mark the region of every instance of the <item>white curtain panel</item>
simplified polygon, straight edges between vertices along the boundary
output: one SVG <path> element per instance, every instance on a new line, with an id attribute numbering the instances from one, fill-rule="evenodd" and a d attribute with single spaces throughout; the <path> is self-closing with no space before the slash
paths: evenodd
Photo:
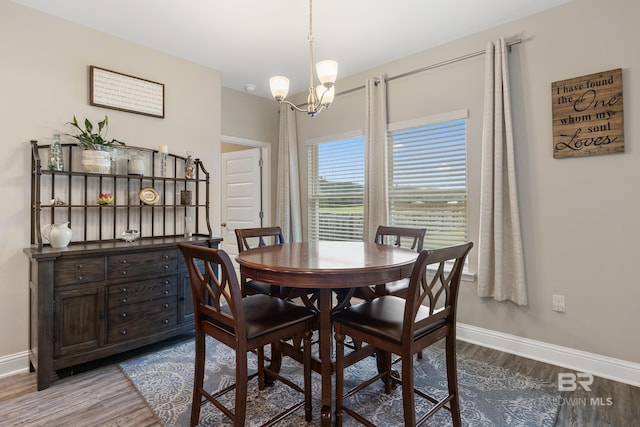
<path id="1" fill-rule="evenodd" d="M 492 297 L 498 301 L 511 301 L 519 305 L 527 305 L 527 294 L 524 270 L 524 261 L 518 205 L 510 98 L 507 45 L 502 37 L 494 44 L 489 41 L 486 51 L 486 70 L 483 130 L 480 226 L 477 294 L 482 297 Z"/>
<path id="2" fill-rule="evenodd" d="M 387 159 L 386 139 L 387 135 L 387 91 L 386 76 L 378 78 L 368 78 L 366 86 L 365 150 L 364 205 L 364 241 L 373 241 L 378 225 L 387 225 L 388 217 Z"/>
<path id="3" fill-rule="evenodd" d="M 293 242 L 302 242 L 301 210 L 300 205 L 300 191 L 297 142 L 296 119 L 295 112 L 287 105 L 281 104 L 280 109 L 277 182 L 276 207 L 276 224 L 281 227 L 286 240 Z"/>

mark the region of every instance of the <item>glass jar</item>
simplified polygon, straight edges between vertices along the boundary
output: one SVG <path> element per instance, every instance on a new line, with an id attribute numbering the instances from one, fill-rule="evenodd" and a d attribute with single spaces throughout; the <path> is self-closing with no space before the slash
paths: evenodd
<path id="1" fill-rule="evenodd" d="M 185 163 L 185 178 L 188 179 L 195 179 L 195 167 L 192 155 L 193 154 L 191 151 L 187 151 L 187 157 Z"/>
<path id="2" fill-rule="evenodd" d="M 59 134 L 53 134 L 52 142 L 49 150 L 48 169 L 55 171 L 63 171 L 64 169 L 62 149 Z"/>
<path id="3" fill-rule="evenodd" d="M 141 151 L 137 150 L 129 154 L 129 157 L 127 169 L 127 173 L 131 175 L 144 175 L 145 169 L 144 157 Z"/>

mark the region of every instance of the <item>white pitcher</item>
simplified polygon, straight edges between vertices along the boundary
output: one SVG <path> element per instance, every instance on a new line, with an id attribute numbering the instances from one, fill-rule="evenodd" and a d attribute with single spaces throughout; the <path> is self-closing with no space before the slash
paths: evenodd
<path id="1" fill-rule="evenodd" d="M 69 221 L 64 223 L 56 224 L 49 224 L 45 225 L 42 229 L 42 234 L 45 239 L 49 242 L 52 248 L 63 248 L 67 246 L 70 242 L 72 237 L 72 231 L 69 227 Z"/>

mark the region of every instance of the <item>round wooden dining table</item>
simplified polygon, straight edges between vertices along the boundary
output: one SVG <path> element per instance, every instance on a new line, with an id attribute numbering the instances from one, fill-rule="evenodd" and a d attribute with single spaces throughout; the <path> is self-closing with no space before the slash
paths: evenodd
<path id="1" fill-rule="evenodd" d="M 370 285 L 380 285 L 409 277 L 418 254 L 414 251 L 404 248 L 367 242 L 336 242 L 320 241 L 282 244 L 260 247 L 241 252 L 236 258 L 243 276 L 262 282 L 288 287 L 319 290 L 317 305 L 319 312 L 320 372 L 322 384 L 322 398 L 321 425 L 331 425 L 332 375 L 331 341 L 332 337 L 331 312 L 332 306 L 332 290 L 340 288 L 353 288 Z"/>

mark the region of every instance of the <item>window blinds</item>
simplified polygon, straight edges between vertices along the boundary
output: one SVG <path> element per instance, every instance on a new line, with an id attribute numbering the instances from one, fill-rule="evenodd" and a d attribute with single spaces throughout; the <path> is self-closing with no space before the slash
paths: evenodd
<path id="1" fill-rule="evenodd" d="M 358 137 L 308 146 L 308 161 L 309 181 L 308 185 L 309 203 L 308 215 L 309 233 L 309 240 L 314 241 L 323 240 L 342 241 L 347 240 L 362 241 L 363 231 L 363 224 L 364 144 L 363 137 Z"/>
<path id="2" fill-rule="evenodd" d="M 432 125 L 393 130 L 388 133 L 389 177 L 389 217 L 391 226 L 425 227 L 427 231 L 424 248 L 431 249 L 463 243 L 467 240 L 467 191 L 466 168 L 466 118 Z"/>

